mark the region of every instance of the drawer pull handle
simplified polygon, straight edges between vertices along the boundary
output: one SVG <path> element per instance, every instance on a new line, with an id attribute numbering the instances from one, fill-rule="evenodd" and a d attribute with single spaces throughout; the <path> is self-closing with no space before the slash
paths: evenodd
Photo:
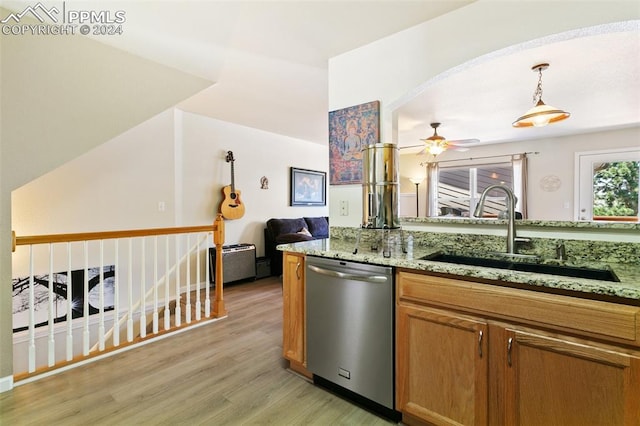
<path id="1" fill-rule="evenodd" d="M 507 358 L 508 366 L 511 367 L 512 365 L 512 352 L 513 338 L 510 337 L 508 340 L 507 347 Z"/>
<path id="2" fill-rule="evenodd" d="M 481 359 L 483 356 L 482 344 L 483 338 L 483 332 L 481 329 L 479 332 L 478 344 L 479 356 Z"/>

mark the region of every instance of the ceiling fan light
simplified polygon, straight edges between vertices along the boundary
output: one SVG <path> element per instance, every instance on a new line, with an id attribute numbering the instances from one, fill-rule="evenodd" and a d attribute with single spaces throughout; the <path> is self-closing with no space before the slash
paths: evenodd
<path id="1" fill-rule="evenodd" d="M 542 127 L 548 125 L 549 123 L 553 123 L 561 121 L 570 117 L 571 113 L 547 105 L 540 99 L 536 105 L 525 113 L 525 114 L 512 123 L 513 127 Z"/>
<path id="2" fill-rule="evenodd" d="M 435 157 L 445 151 L 447 147 L 445 143 L 429 143 L 431 144 L 427 144 L 426 150 L 432 155 Z"/>

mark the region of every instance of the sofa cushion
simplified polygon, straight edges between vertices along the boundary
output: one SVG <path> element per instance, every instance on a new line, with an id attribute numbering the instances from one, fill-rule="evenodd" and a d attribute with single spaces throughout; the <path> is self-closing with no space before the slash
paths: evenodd
<path id="1" fill-rule="evenodd" d="M 314 238 L 329 238 L 329 225 L 327 219 L 324 217 L 305 217 L 304 220 L 306 222 L 308 230 L 312 234 Z"/>
<path id="2" fill-rule="evenodd" d="M 267 220 L 267 225 L 274 239 L 281 235 L 295 233 L 299 231 L 303 228 L 307 227 L 306 221 L 302 218 L 284 219 L 279 219 L 275 218 Z"/>
<path id="3" fill-rule="evenodd" d="M 313 240 L 314 239 L 312 236 L 303 234 L 296 232 L 290 233 L 278 235 L 275 239 L 276 244 L 284 244 L 297 242 Z"/>

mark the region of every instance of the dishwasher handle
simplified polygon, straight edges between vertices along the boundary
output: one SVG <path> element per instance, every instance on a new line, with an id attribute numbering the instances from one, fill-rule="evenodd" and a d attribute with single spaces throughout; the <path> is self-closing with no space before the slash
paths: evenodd
<path id="1" fill-rule="evenodd" d="M 312 265 L 308 265 L 309 269 L 319 274 L 344 279 L 349 279 L 368 282 L 375 283 L 383 283 L 388 281 L 388 276 L 380 275 L 357 274 L 341 272 L 333 270 L 322 268 Z"/>

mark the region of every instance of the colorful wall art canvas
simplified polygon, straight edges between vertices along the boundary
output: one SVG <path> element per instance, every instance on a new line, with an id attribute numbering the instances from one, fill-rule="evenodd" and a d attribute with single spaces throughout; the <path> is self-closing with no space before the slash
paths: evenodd
<path id="1" fill-rule="evenodd" d="M 71 295 L 72 303 L 72 318 L 82 317 L 84 313 L 84 287 L 85 283 L 84 270 L 72 270 L 70 280 L 67 272 L 54 273 L 51 282 L 53 286 L 53 313 L 54 323 L 66 321 L 68 305 L 67 298 Z M 114 310 L 114 293 L 115 265 L 108 265 L 103 268 L 104 285 L 101 285 L 101 279 L 100 268 L 94 267 L 88 269 L 88 315 L 93 315 L 100 312 L 100 303 L 101 291 L 104 302 L 104 311 Z M 29 323 L 29 289 L 30 277 L 13 278 L 13 332 L 22 331 L 28 329 Z M 49 274 L 34 275 L 33 279 L 34 283 L 33 290 L 35 327 L 46 326 L 48 322 Z M 69 292 L 69 281 L 71 281 L 71 292 Z"/>
<path id="2" fill-rule="evenodd" d="M 329 112 L 329 145 L 330 167 L 330 184 L 334 185 L 347 184 L 361 184 L 363 180 L 362 159 L 362 149 L 369 145 L 379 143 L 380 101 L 373 101 L 367 103 Z"/>

